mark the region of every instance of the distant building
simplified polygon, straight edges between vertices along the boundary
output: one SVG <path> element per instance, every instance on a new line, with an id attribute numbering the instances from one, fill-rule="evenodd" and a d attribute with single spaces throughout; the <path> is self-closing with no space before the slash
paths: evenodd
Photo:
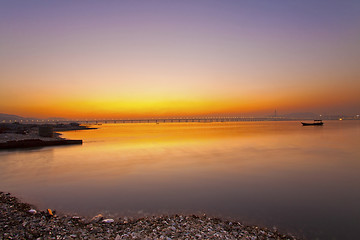
<path id="1" fill-rule="evenodd" d="M 76 127 L 80 126 L 80 124 L 76 122 L 72 122 L 71 124 L 70 122 L 70 126 L 72 126 Z"/>

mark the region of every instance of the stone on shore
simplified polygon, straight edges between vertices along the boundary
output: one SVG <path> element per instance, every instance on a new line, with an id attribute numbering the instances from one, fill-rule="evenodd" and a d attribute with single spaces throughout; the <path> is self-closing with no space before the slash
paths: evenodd
<path id="1" fill-rule="evenodd" d="M 0 239 L 114 239 L 118 240 L 123 239 L 290 239 L 297 239 L 293 236 L 280 233 L 276 230 L 272 230 L 255 226 L 247 226 L 237 222 L 224 221 L 220 219 L 207 217 L 206 215 L 200 216 L 192 215 L 188 216 L 182 215 L 146 217 L 124 221 L 124 219 L 111 219 L 110 224 L 106 220 L 102 221 L 96 221 L 82 217 L 61 215 L 57 216 L 48 214 L 48 211 L 41 211 L 39 210 L 28 212 L 36 209 L 32 206 L 21 202 L 16 198 L 7 193 L 0 192 Z M 104 216 L 100 215 L 97 219 L 95 220 L 99 220 Z"/>

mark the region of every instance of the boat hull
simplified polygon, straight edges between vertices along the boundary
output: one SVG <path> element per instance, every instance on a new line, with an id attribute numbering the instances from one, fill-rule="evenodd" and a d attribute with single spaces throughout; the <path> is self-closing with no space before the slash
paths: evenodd
<path id="1" fill-rule="evenodd" d="M 322 126 L 323 124 L 323 122 L 319 123 L 307 123 L 301 122 L 303 126 Z"/>

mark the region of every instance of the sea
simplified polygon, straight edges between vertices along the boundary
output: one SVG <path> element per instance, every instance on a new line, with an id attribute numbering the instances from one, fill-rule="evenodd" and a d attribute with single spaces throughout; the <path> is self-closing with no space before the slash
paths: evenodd
<path id="1" fill-rule="evenodd" d="M 306 239 L 358 239 L 360 222 L 360 121 L 355 120 L 333 121 L 324 121 L 324 126 L 302 126 L 300 121 L 277 121 L 202 123 L 123 123 L 96 125 L 97 129 L 62 132 L 62 136 L 69 139 L 83 139 L 83 145 L 63 146 L 0 151 L 0 191 L 9 192 L 23 201 L 36 205 L 40 210 L 50 208 L 60 213 L 87 216 L 91 217 L 100 213 L 110 217 L 138 217 L 165 214 L 203 214 L 245 224 L 277 229 L 285 233 L 291 233 Z"/>

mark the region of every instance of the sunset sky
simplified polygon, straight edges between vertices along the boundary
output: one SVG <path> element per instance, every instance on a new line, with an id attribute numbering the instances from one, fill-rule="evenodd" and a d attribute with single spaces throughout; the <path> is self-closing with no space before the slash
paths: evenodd
<path id="1" fill-rule="evenodd" d="M 206 115 L 270 115 L 276 108 L 279 113 L 310 112 L 321 114 L 360 114 L 360 0 L 321 0 L 226 0 L 136 1 L 36 1 L 0 0 L 0 112 L 30 117 L 109 118 Z"/>

